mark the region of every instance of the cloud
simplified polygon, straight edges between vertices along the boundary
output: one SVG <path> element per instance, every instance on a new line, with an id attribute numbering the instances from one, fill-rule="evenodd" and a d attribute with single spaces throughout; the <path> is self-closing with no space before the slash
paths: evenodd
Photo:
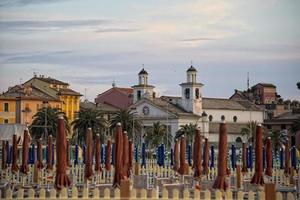
<path id="1" fill-rule="evenodd" d="M 57 3 L 61 3 L 63 1 L 69 1 L 67 0 L 1 0 L 0 5 L 0 7 L 8 7 L 21 6 L 25 6 L 39 4 L 44 4 Z"/>
<path id="2" fill-rule="evenodd" d="M 141 30 L 141 29 L 121 28 L 101 28 L 103 29 L 98 29 L 94 31 L 97 33 L 112 33 L 117 32 L 115 33 L 122 32 L 136 32 Z"/>
<path id="3" fill-rule="evenodd" d="M 203 41 L 212 40 L 216 40 L 216 38 L 200 37 L 202 38 L 189 38 L 180 40 L 180 41 L 185 42 L 192 42 Z"/>

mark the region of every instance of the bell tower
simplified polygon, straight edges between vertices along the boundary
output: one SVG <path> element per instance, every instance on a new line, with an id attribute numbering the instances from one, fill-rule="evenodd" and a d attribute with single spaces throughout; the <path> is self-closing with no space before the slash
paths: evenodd
<path id="1" fill-rule="evenodd" d="M 203 85 L 202 83 L 198 83 L 197 80 L 197 71 L 191 64 L 191 66 L 186 72 L 186 81 L 185 83 L 181 83 L 180 85 L 182 89 L 182 100 L 181 105 L 186 111 L 191 112 L 196 115 L 202 116 L 202 96 L 201 89 Z"/>
<path id="2" fill-rule="evenodd" d="M 155 93 L 153 92 L 154 86 L 150 85 L 148 85 L 148 75 L 147 71 L 144 68 L 139 72 L 138 77 L 138 85 L 135 85 L 131 87 L 134 89 L 134 98 L 133 103 L 134 103 L 141 99 L 145 97 L 148 98 L 153 98 Z"/>

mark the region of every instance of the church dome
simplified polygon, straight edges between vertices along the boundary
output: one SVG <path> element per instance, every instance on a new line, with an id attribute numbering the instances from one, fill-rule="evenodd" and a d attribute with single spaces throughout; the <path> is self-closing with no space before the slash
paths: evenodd
<path id="1" fill-rule="evenodd" d="M 139 73 L 138 75 L 148 75 L 147 71 L 143 68 Z"/>
<path id="2" fill-rule="evenodd" d="M 189 69 L 188 68 L 187 72 L 197 72 L 197 70 L 191 65 Z"/>

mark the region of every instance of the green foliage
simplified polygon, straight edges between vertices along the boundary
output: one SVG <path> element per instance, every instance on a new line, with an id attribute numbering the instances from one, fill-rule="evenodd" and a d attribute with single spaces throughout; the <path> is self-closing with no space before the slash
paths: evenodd
<path id="1" fill-rule="evenodd" d="M 248 141 L 254 142 L 255 140 L 256 130 L 256 126 L 258 125 L 256 121 L 252 121 L 248 122 L 246 126 L 241 129 L 241 132 L 242 136 L 246 136 Z"/>
<path id="2" fill-rule="evenodd" d="M 195 132 L 197 128 L 197 124 L 190 123 L 190 124 L 181 125 L 180 128 L 177 132 L 175 138 L 176 139 L 180 138 L 181 135 L 185 135 L 186 138 L 188 143 L 191 144 L 193 140 Z"/>
<path id="3" fill-rule="evenodd" d="M 114 130 L 118 122 L 120 122 L 122 126 L 123 131 L 127 131 L 129 139 L 132 139 L 133 137 L 133 131 L 135 136 L 135 141 L 139 141 L 138 138 L 141 137 L 142 124 L 142 120 L 141 120 L 136 112 L 133 112 L 129 109 L 121 109 L 111 118 L 110 122 L 110 126 L 111 130 Z"/>
<path id="4" fill-rule="evenodd" d="M 287 139 L 288 141 L 288 136 L 287 131 L 283 130 L 278 130 L 276 131 L 272 130 L 266 135 L 271 138 L 271 141 L 273 148 L 276 152 L 280 150 L 280 149 L 283 144 L 286 144 Z"/>
<path id="5" fill-rule="evenodd" d="M 170 134 L 170 130 L 167 131 L 167 127 L 165 124 L 161 124 L 159 121 L 154 123 L 153 124 L 152 126 L 147 128 L 146 131 L 146 135 L 145 140 L 150 148 L 155 149 L 160 145 L 163 144 L 165 144 L 167 149 L 171 146 L 172 139 L 172 135 Z"/>
<path id="6" fill-rule="evenodd" d="M 47 107 L 49 108 L 43 108 L 38 111 L 33 117 L 33 120 L 31 126 L 30 124 L 31 134 L 34 139 L 37 139 L 46 137 L 45 130 L 45 125 L 47 124 L 46 130 L 47 128 L 48 135 L 53 135 L 51 136 L 56 137 L 58 121 L 59 116 L 63 115 L 65 123 L 66 131 L 68 134 L 70 131 L 70 127 L 68 121 L 68 119 L 63 111 L 62 113 L 61 110 L 57 108 L 51 108 Z M 44 122 L 47 121 L 47 123 Z"/>
<path id="7" fill-rule="evenodd" d="M 106 137 L 104 133 L 107 126 L 107 121 L 103 118 L 101 113 L 97 110 L 88 109 L 86 110 L 80 110 L 78 113 L 78 118 L 76 119 L 71 123 L 73 127 L 74 132 L 73 137 L 73 139 L 76 138 L 78 139 L 78 143 L 82 145 L 83 143 L 84 145 L 86 133 L 88 128 L 92 128 L 93 136 L 95 139 L 96 134 L 100 134 L 100 136 L 102 140 Z"/>

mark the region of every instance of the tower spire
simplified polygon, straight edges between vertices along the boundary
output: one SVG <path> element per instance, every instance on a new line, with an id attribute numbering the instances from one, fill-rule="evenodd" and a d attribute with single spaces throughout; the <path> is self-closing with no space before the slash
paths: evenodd
<path id="1" fill-rule="evenodd" d="M 249 89 L 249 72 L 247 72 L 247 89 Z"/>

